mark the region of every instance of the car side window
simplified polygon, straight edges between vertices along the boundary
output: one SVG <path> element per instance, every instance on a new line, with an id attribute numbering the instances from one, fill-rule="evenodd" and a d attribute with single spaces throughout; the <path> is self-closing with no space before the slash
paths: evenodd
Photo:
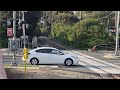
<path id="1" fill-rule="evenodd" d="M 39 49 L 37 50 L 36 51 L 36 52 L 41 53 L 50 53 L 50 50 L 48 49 Z"/>
<path id="2" fill-rule="evenodd" d="M 59 54 L 59 51 L 54 49 L 52 49 L 51 52 L 51 54 Z"/>
<path id="3" fill-rule="evenodd" d="M 35 52 L 39 53 L 39 51 L 41 49 L 36 50 Z"/>

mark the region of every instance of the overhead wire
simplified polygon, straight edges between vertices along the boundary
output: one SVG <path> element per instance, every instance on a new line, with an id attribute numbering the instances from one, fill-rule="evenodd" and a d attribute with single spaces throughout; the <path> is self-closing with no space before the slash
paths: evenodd
<path id="1" fill-rule="evenodd" d="M 111 15 L 116 13 L 115 12 L 111 12 L 110 14 L 98 19 L 96 20 L 100 20 L 106 18 L 107 18 Z"/>

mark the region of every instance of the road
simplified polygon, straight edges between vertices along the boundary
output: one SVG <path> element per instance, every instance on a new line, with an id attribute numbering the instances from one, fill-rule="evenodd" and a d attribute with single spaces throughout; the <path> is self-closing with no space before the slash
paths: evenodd
<path id="1" fill-rule="evenodd" d="M 63 69 L 67 70 L 76 71 L 83 71 L 87 73 L 87 72 L 90 73 L 90 72 L 93 73 L 93 72 L 86 68 L 80 65 L 68 67 L 63 65 L 39 65 L 39 67 L 46 67 L 50 68 L 51 67 L 55 67 L 63 70 Z M 11 64 L 12 59 L 13 61 L 12 56 L 7 55 L 3 55 L 3 63 L 4 65 Z M 23 65 L 24 63 L 21 58 L 23 58 L 21 56 L 17 56 L 16 59 L 17 64 L 19 65 Z"/>
<path id="2" fill-rule="evenodd" d="M 118 65 L 113 64 L 105 61 L 103 60 L 98 59 L 84 54 L 79 52 L 79 51 L 72 50 L 71 52 L 75 53 L 79 56 L 80 60 L 80 62 L 79 63 L 85 66 L 86 64 L 87 66 L 86 67 L 100 74 L 111 74 L 109 75 L 113 74 L 111 75 L 116 74 L 120 74 L 120 66 Z"/>
<path id="3" fill-rule="evenodd" d="M 56 48 L 60 49 L 67 53 L 70 53 L 78 55 L 79 59 L 80 59 L 79 64 L 80 65 L 75 66 L 67 67 L 63 65 L 42 65 L 38 65 L 30 69 L 32 67 L 27 65 L 27 68 L 31 71 L 29 72 L 32 76 L 32 79 L 34 75 L 35 77 L 34 78 L 52 78 L 61 78 L 59 77 L 61 76 L 65 76 L 68 72 L 69 76 L 68 77 L 60 77 L 62 78 L 73 78 L 71 77 L 76 76 L 75 78 L 90 79 L 112 79 L 114 78 L 110 76 L 115 74 L 119 75 L 120 73 L 120 66 L 119 68 L 120 63 L 119 59 L 109 59 L 102 57 L 106 54 L 111 53 L 115 53 L 113 52 L 91 52 L 79 50 L 75 50 L 67 49 L 61 45 L 60 45 L 57 43 L 50 40 L 46 40 L 48 46 L 49 45 Z M 17 56 L 16 59 L 18 65 L 17 69 L 15 68 L 6 68 L 6 70 L 8 73 L 8 75 L 13 76 L 15 75 L 16 76 L 17 77 L 9 77 L 12 78 L 19 78 L 14 74 L 18 74 L 17 75 L 22 74 L 18 72 L 20 69 L 20 72 L 24 71 L 23 67 L 21 70 L 19 67 L 19 65 L 24 65 L 24 63 L 21 59 L 21 56 Z M 3 51 L 4 55 L 3 56 L 3 62 L 5 66 L 9 64 L 11 64 L 12 56 L 8 55 L 7 51 Z M 41 72 L 42 69 L 45 72 Z M 52 73 L 56 73 L 54 76 Z M 73 76 L 71 76 L 70 77 L 71 72 Z M 58 70 L 57 73 L 56 72 L 55 70 Z M 12 73 L 12 74 L 10 74 L 10 70 Z M 36 72 L 32 74 L 35 70 Z M 60 71 L 61 73 L 57 74 Z M 53 70 L 51 74 L 51 70 Z M 37 70 L 36 67 L 39 69 Z M 62 73 L 63 71 L 65 73 Z M 42 76 L 44 75 L 45 77 Z M 24 72 L 23 73 L 24 75 Z M 31 79 L 31 76 L 30 77 Z M 38 67 L 39 66 L 39 68 Z"/>
<path id="4" fill-rule="evenodd" d="M 94 62 L 92 59 L 90 63 L 89 61 L 91 60 L 88 58 L 85 57 L 87 56 L 84 56 L 77 54 L 79 56 L 80 60 L 79 65 L 75 66 L 67 67 L 63 65 L 39 65 L 39 69 L 45 68 L 43 69 L 47 70 L 46 69 L 52 70 L 50 69 L 60 70 L 68 72 L 68 71 L 76 73 L 74 72 L 78 72 L 81 76 L 82 79 L 83 78 L 85 79 L 90 78 L 90 79 L 99 78 L 97 79 L 103 78 L 108 79 L 106 78 L 111 78 L 110 74 L 107 74 L 109 73 L 105 71 L 107 69 L 105 68 L 100 68 L 102 67 L 106 65 L 106 64 L 101 63 L 95 60 Z M 3 61 L 4 65 L 9 64 L 11 63 L 12 57 L 12 56 L 5 54 L 7 55 L 3 55 Z M 16 60 L 18 65 L 22 65 L 25 63 L 21 60 L 21 56 L 17 56 L 16 59 L 18 60 Z M 76 54 L 76 52 L 73 53 L 73 52 L 74 51 L 70 52 L 66 50 L 64 50 L 64 52 Z M 97 63 L 98 65 L 98 66 L 95 66 Z M 75 77 L 77 78 L 80 78 L 80 75 L 79 77 Z M 79 50 L 78 53 L 80 52 Z M 104 69 L 105 69 L 105 70 L 101 70 Z M 101 66 L 100 66 L 99 65 L 102 65 Z M 28 66 L 27 68 L 29 68 Z M 112 73 L 114 73 L 113 71 Z M 8 69 L 7 70 L 8 72 Z M 118 71 L 119 73 L 119 70 Z"/>

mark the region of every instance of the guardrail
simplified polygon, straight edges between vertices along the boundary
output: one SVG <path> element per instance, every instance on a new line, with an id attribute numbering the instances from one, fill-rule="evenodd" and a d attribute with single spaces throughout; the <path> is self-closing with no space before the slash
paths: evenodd
<path id="1" fill-rule="evenodd" d="M 6 71 L 5 71 L 2 59 L 2 55 L 1 50 L 0 48 L 0 79 L 7 79 Z"/>

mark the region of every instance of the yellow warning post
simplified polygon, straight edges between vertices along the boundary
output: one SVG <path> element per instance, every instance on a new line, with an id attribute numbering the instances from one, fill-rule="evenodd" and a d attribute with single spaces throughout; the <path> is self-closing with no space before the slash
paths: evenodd
<path id="1" fill-rule="evenodd" d="M 28 48 L 24 48 L 23 51 L 23 56 L 25 63 L 25 75 L 26 73 L 26 62 L 28 58 Z"/>

